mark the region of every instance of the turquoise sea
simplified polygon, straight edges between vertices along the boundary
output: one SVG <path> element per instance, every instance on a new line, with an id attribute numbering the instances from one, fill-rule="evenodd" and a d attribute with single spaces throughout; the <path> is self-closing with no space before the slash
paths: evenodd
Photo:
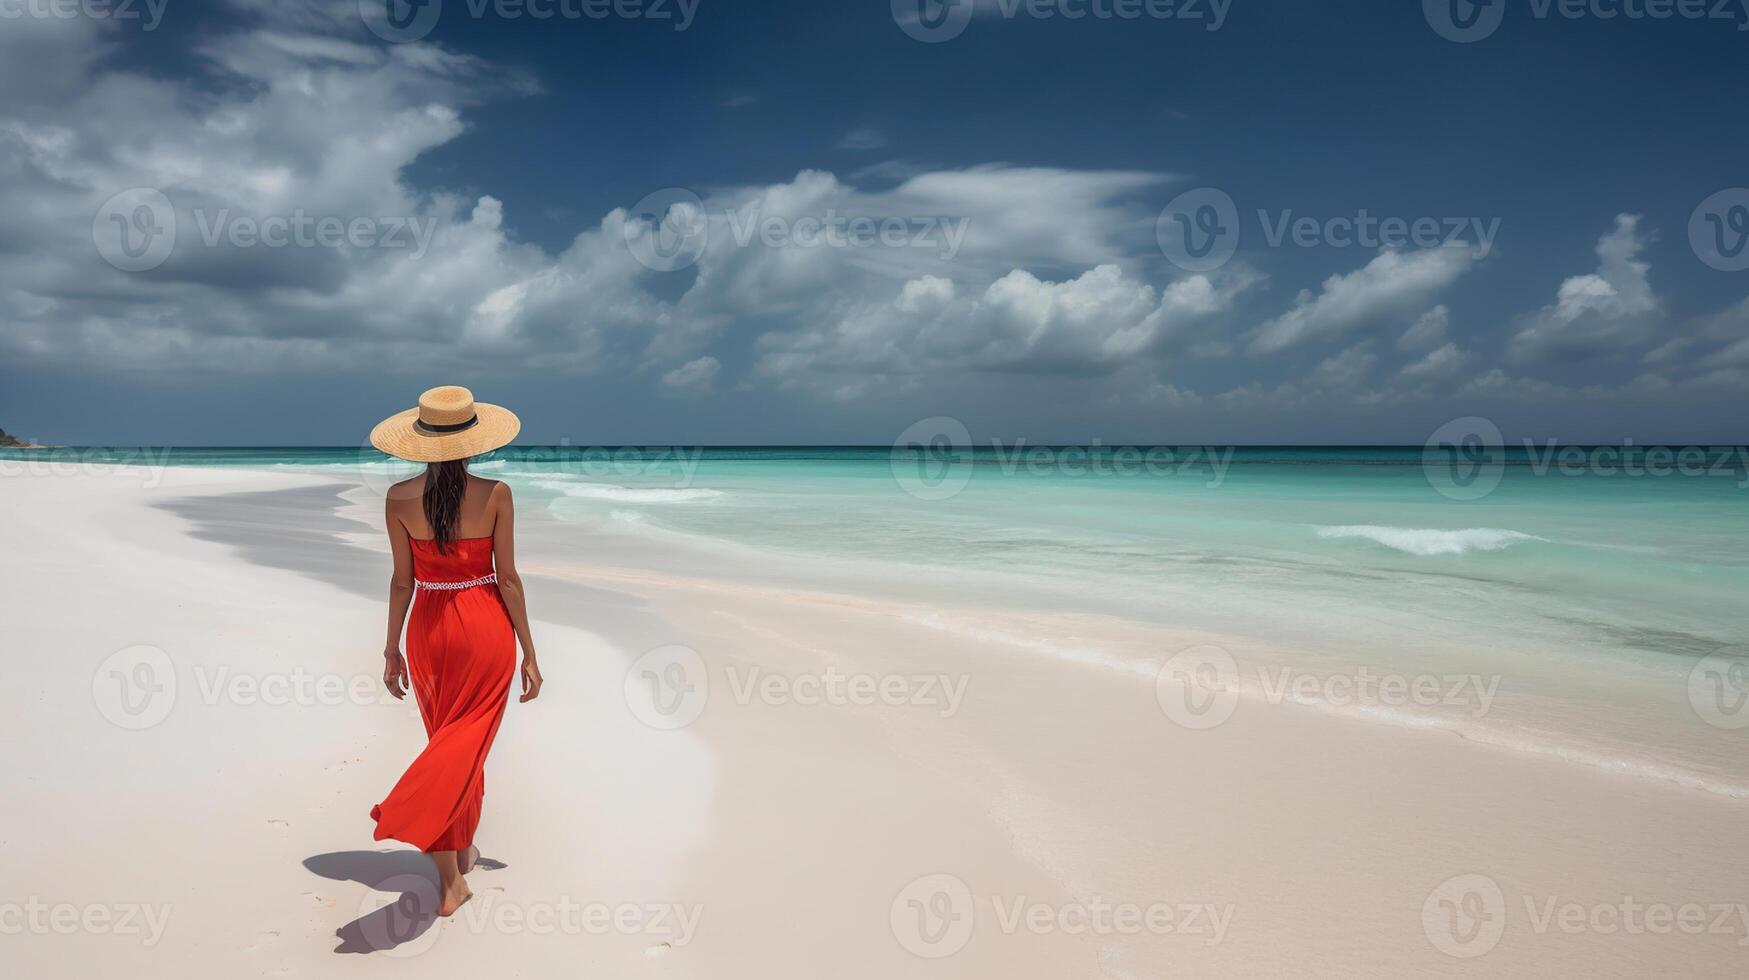
<path id="1" fill-rule="evenodd" d="M 1424 628 L 1511 635 L 1639 656 L 1698 656 L 1744 640 L 1741 610 L 1749 589 L 1749 449 L 1728 446 L 1679 449 L 1510 448 L 1476 460 L 1433 458 L 1421 447 L 1044 447 L 895 450 L 889 447 L 511 447 L 476 461 L 478 473 L 507 480 L 518 492 L 522 515 L 560 548 L 622 563 L 685 562 L 825 585 L 839 576 L 900 591 L 954 589 L 953 582 L 990 574 L 1070 607 L 1230 624 L 1236 614 L 1282 620 L 1284 610 L 1418 623 Z M 120 463 L 311 470 L 382 486 L 418 467 L 358 448 L 69 449 L 0 451 L 0 465 L 100 467 Z M 987 581 L 964 589 L 987 597 Z"/>
<path id="2" fill-rule="evenodd" d="M 1517 447 L 1481 452 L 1400 447 L 923 447 L 509 448 L 475 462 L 478 473 L 508 481 L 517 493 L 520 548 L 535 557 L 882 597 L 957 608 L 1097 614 L 1162 631 L 1185 628 L 1249 637 L 1321 664 L 1360 664 L 1398 671 L 1475 672 L 1501 676 L 1503 705 L 1488 721 L 1511 724 L 1507 740 L 1553 731 L 1579 740 L 1537 743 L 1552 753 L 1591 752 L 1604 766 L 1643 767 L 1749 794 L 1742 738 L 1723 739 L 1690 710 L 1692 671 L 1707 658 L 1744 651 L 1749 574 L 1749 451 L 1741 447 Z M 418 467 L 355 448 L 4 451 L 0 468 L 110 465 L 263 467 L 331 476 L 357 503 Z M 1731 674 L 1720 696 L 1749 695 L 1749 680 Z"/>

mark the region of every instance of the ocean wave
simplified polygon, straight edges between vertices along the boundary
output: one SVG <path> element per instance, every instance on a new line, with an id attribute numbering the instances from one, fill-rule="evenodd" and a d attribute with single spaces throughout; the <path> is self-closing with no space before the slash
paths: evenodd
<path id="1" fill-rule="evenodd" d="M 1500 550 L 1521 542 L 1542 542 L 1548 539 L 1511 530 L 1488 528 L 1474 528 L 1455 530 L 1360 525 L 1323 527 L 1318 530 L 1319 537 L 1329 539 L 1362 538 L 1408 554 L 1423 556 L 1464 554 L 1473 551 L 1489 551 Z"/>
<path id="2" fill-rule="evenodd" d="M 695 502 L 716 499 L 723 496 L 722 491 L 705 488 L 631 488 L 610 484 L 589 483 L 559 480 L 537 480 L 532 483 L 538 487 L 559 492 L 571 497 L 627 504 L 663 504 Z"/>

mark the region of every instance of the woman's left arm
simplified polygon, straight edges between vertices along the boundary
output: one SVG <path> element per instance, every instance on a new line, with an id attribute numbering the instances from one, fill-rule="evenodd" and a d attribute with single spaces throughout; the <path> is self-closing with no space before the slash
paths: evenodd
<path id="1" fill-rule="evenodd" d="M 493 489 L 492 498 L 495 514 L 494 537 L 494 564 L 500 593 L 523 653 L 520 672 L 523 692 L 518 700 L 525 703 L 539 696 L 542 682 L 528 620 L 523 583 L 515 566 L 514 529 L 514 507 L 511 492 L 507 485 L 499 482 Z"/>

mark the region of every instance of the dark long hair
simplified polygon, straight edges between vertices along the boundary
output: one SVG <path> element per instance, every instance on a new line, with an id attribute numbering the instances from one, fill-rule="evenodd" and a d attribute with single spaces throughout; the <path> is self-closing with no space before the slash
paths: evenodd
<path id="1" fill-rule="evenodd" d="M 454 540 L 461 506 L 466 491 L 467 469 L 466 459 L 428 463 L 422 499 L 424 514 L 433 531 L 435 545 L 440 553 L 446 552 L 448 544 Z"/>

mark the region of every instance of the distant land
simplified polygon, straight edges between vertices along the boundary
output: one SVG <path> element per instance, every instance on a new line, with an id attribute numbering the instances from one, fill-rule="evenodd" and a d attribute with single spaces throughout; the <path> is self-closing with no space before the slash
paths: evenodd
<path id="1" fill-rule="evenodd" d="M 0 448 L 42 448 L 34 444 L 21 440 L 7 433 L 2 429 L 0 429 Z"/>

